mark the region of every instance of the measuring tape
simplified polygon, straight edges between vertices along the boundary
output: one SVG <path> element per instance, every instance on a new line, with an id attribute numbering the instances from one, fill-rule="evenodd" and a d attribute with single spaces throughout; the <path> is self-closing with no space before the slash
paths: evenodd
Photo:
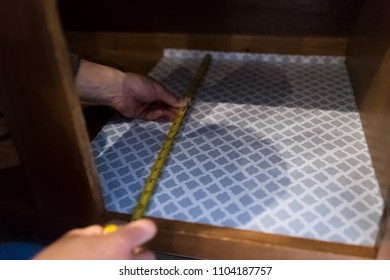
<path id="1" fill-rule="evenodd" d="M 131 221 L 137 220 L 143 217 L 162 170 L 165 162 L 168 157 L 176 135 L 179 129 L 187 110 L 187 108 L 190 102 L 207 71 L 211 62 L 211 57 L 208 53 L 203 59 L 191 81 L 187 89 L 184 97 L 188 103 L 187 107 L 183 107 L 179 109 L 162 146 L 145 184 L 137 205 L 132 215 Z M 118 225 L 111 223 L 103 227 L 103 234 L 108 234 L 117 231 Z"/>
<path id="2" fill-rule="evenodd" d="M 154 190 L 165 162 L 169 155 L 170 150 L 172 146 L 176 135 L 187 110 L 187 107 L 181 107 L 178 112 L 172 124 L 165 140 L 154 164 L 152 168 L 149 176 L 145 184 L 144 188 L 134 212 L 133 212 L 131 221 L 137 220 L 143 217 L 145 212 L 151 196 Z M 186 92 L 185 98 L 189 104 L 199 85 L 203 78 L 206 74 L 209 66 L 211 62 L 211 57 L 208 53 L 203 59 L 189 85 Z"/>

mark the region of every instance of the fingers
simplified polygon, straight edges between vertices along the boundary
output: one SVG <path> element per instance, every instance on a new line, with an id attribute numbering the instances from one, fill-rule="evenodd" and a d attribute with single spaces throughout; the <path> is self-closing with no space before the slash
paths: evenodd
<path id="1" fill-rule="evenodd" d="M 133 259 L 136 260 L 154 260 L 155 258 L 155 256 L 151 251 L 143 249 L 144 248 L 138 248 L 134 249 Z"/>
<path id="2" fill-rule="evenodd" d="M 160 94 L 159 99 L 168 105 L 172 107 L 178 108 L 187 106 L 188 104 L 187 100 L 176 97 L 165 88 L 165 87 L 161 85 L 160 84 L 161 88 L 159 91 Z"/>
<path id="3" fill-rule="evenodd" d="M 177 97 L 173 94 L 161 83 L 152 77 L 148 76 L 147 76 L 150 81 L 154 84 L 154 89 L 155 87 L 158 96 L 158 100 L 163 102 L 172 107 L 178 108 L 187 106 L 188 104 L 187 100 L 183 99 Z"/>
<path id="4" fill-rule="evenodd" d="M 143 112 L 140 116 L 142 118 L 146 120 L 147 120 L 151 121 L 156 120 L 162 117 L 163 113 L 163 109 L 159 109 L 161 108 L 157 109 L 149 110 Z"/>
<path id="5" fill-rule="evenodd" d="M 148 120 L 155 120 L 161 118 L 172 120 L 172 114 L 165 109 L 170 110 L 188 106 L 188 102 L 186 99 L 178 98 L 173 94 L 159 82 L 152 77 L 129 73 L 125 78 L 122 88 L 122 92 L 112 105 L 116 109 L 125 116 L 140 118 Z"/>
<path id="6" fill-rule="evenodd" d="M 130 223 L 120 227 L 116 232 L 109 234 L 105 236 L 106 240 L 110 243 L 109 247 L 113 248 L 115 254 L 112 259 L 128 259 L 145 260 L 154 259 L 154 254 L 148 250 L 146 250 L 141 247 L 148 241 L 152 239 L 155 235 L 157 231 L 156 225 L 150 220 L 146 219 L 142 219 Z"/>
<path id="7" fill-rule="evenodd" d="M 143 110 L 137 117 L 140 118 L 151 121 L 159 119 L 164 119 L 168 121 L 173 121 L 175 118 L 178 111 L 178 108 L 174 108 L 170 107 L 162 106 L 158 104 L 153 104 Z"/>
<path id="8" fill-rule="evenodd" d="M 102 226 L 96 225 L 92 225 L 85 228 L 75 229 L 72 230 L 67 233 L 68 236 L 87 236 L 100 235 L 102 231 Z"/>
<path id="9" fill-rule="evenodd" d="M 172 110 L 163 110 L 162 115 L 159 117 L 163 119 L 171 122 L 174 121 L 175 117 L 176 117 L 176 113 L 171 111 Z"/>
<path id="10" fill-rule="evenodd" d="M 129 250 L 142 245 L 146 242 L 152 239 L 155 235 L 157 231 L 156 225 L 150 220 L 146 219 L 143 219 L 132 222 L 127 225 L 120 231 L 117 233 L 122 235 L 127 241 L 126 245 Z"/>
<path id="11" fill-rule="evenodd" d="M 149 111 L 146 113 L 144 119 L 147 120 L 154 121 L 152 120 L 163 119 L 169 121 L 173 121 L 176 115 L 175 113 L 169 110 L 165 109 L 154 109 L 156 110 Z"/>

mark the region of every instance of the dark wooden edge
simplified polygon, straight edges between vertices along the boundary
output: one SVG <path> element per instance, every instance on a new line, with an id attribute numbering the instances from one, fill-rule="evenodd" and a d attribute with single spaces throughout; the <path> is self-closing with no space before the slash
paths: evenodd
<path id="1" fill-rule="evenodd" d="M 0 16 L 0 87 L 3 112 L 13 140 L 17 149 L 37 213 L 36 218 L 45 224 L 47 231 L 64 230 L 98 221 L 103 214 L 104 207 L 97 176 L 90 150 L 90 144 L 70 68 L 68 53 L 59 21 L 55 0 L 34 0 L 18 1 L 6 0 L 1 3 Z M 19 205 L 9 203 L 9 212 L 20 212 Z M 26 220 L 20 219 L 20 223 L 26 222 L 31 214 L 25 209 Z"/>
<path id="2" fill-rule="evenodd" d="M 345 55 L 348 42 L 348 37 L 285 36 L 247 35 L 241 35 L 233 34 L 229 35 L 215 34 L 197 34 L 175 33 L 140 33 L 118 32 L 65 32 L 65 36 L 71 49 L 74 47 L 91 47 L 91 52 L 97 49 L 101 51 L 110 51 L 134 53 L 160 51 L 160 56 L 162 48 L 175 48 L 196 49 L 222 51 L 249 52 L 275 53 L 286 54 L 319 55 Z"/>
<path id="3" fill-rule="evenodd" d="M 379 235 L 378 236 L 377 244 L 378 252 L 376 258 L 379 259 L 385 259 L 390 260 L 390 194 L 385 201 L 385 205 L 386 205 L 384 213 L 382 219 L 381 227 L 381 231 Z"/>
<path id="4" fill-rule="evenodd" d="M 384 258 L 390 259 L 390 223 L 389 212 L 390 202 L 390 150 L 389 146 L 390 140 L 390 96 L 389 92 L 390 84 L 390 32 L 390 1 L 365 1 L 360 15 L 358 19 L 353 33 L 348 44 L 346 63 L 352 85 L 356 98 L 362 123 L 373 164 L 386 208 L 382 218 L 381 229 L 377 242 L 378 252 L 377 258 L 383 259 Z"/>
<path id="5" fill-rule="evenodd" d="M 272 1 L 268 0 L 197 0 L 189 3 L 181 0 L 159 1 L 136 1 L 114 0 L 109 2 L 105 0 L 58 0 L 62 19 L 66 30 L 142 32 L 156 33 L 162 32 L 198 34 L 255 34 L 260 35 L 271 34 L 279 36 L 298 35 L 337 36 L 347 36 L 351 30 L 357 13 L 360 8 L 362 0 L 301 0 L 297 1 L 285 0 Z"/>
<path id="6" fill-rule="evenodd" d="M 151 218 L 156 222 L 159 232 L 156 238 L 148 244 L 151 249 L 160 252 L 197 258 L 212 259 L 347 259 L 366 258 L 371 259 L 376 257 L 376 249 L 373 247 L 358 246 L 300 238 L 243 230 L 170 220 Z M 131 215 L 111 212 L 106 212 L 105 221 L 114 220 L 121 220 L 125 221 L 130 219 Z"/>
<path id="7" fill-rule="evenodd" d="M 129 33 L 107 32 L 66 32 L 65 34 L 70 50 L 78 54 L 87 59 L 110 65 L 125 71 L 132 71 L 147 74 L 161 57 L 164 48 L 198 49 L 200 50 L 223 51 L 267 53 L 307 55 L 329 55 L 344 56 L 347 45 L 347 38 L 343 37 L 289 37 L 244 35 L 198 34 L 151 33 Z"/>

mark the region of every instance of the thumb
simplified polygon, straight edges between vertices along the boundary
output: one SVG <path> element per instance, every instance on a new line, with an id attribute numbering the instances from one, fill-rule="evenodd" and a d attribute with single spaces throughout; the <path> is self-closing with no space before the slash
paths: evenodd
<path id="1" fill-rule="evenodd" d="M 155 224 L 150 220 L 146 219 L 142 219 L 130 223 L 123 227 L 118 234 L 121 234 L 127 241 L 126 245 L 130 249 L 138 246 L 142 246 L 145 243 L 150 240 L 155 236 L 157 232 L 157 228 Z"/>

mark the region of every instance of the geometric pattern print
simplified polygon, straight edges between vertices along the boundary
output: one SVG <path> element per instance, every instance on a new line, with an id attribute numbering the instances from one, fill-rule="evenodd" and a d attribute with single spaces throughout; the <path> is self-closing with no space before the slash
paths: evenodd
<path id="1" fill-rule="evenodd" d="M 212 52 L 213 60 L 207 75 L 190 106 L 147 210 L 147 216 L 197 223 L 350 244 L 371 246 L 375 244 L 383 209 L 383 201 L 375 175 L 343 59 L 339 57 L 295 56 L 225 53 Z M 169 128 L 169 123 L 125 119 L 117 115 L 102 130 L 91 143 L 103 191 L 106 208 L 111 211 L 129 213 L 133 211 L 147 176 Z M 165 84 L 172 92 L 183 94 L 194 71 L 205 53 L 198 51 L 166 50 L 164 56 L 150 74 Z"/>

